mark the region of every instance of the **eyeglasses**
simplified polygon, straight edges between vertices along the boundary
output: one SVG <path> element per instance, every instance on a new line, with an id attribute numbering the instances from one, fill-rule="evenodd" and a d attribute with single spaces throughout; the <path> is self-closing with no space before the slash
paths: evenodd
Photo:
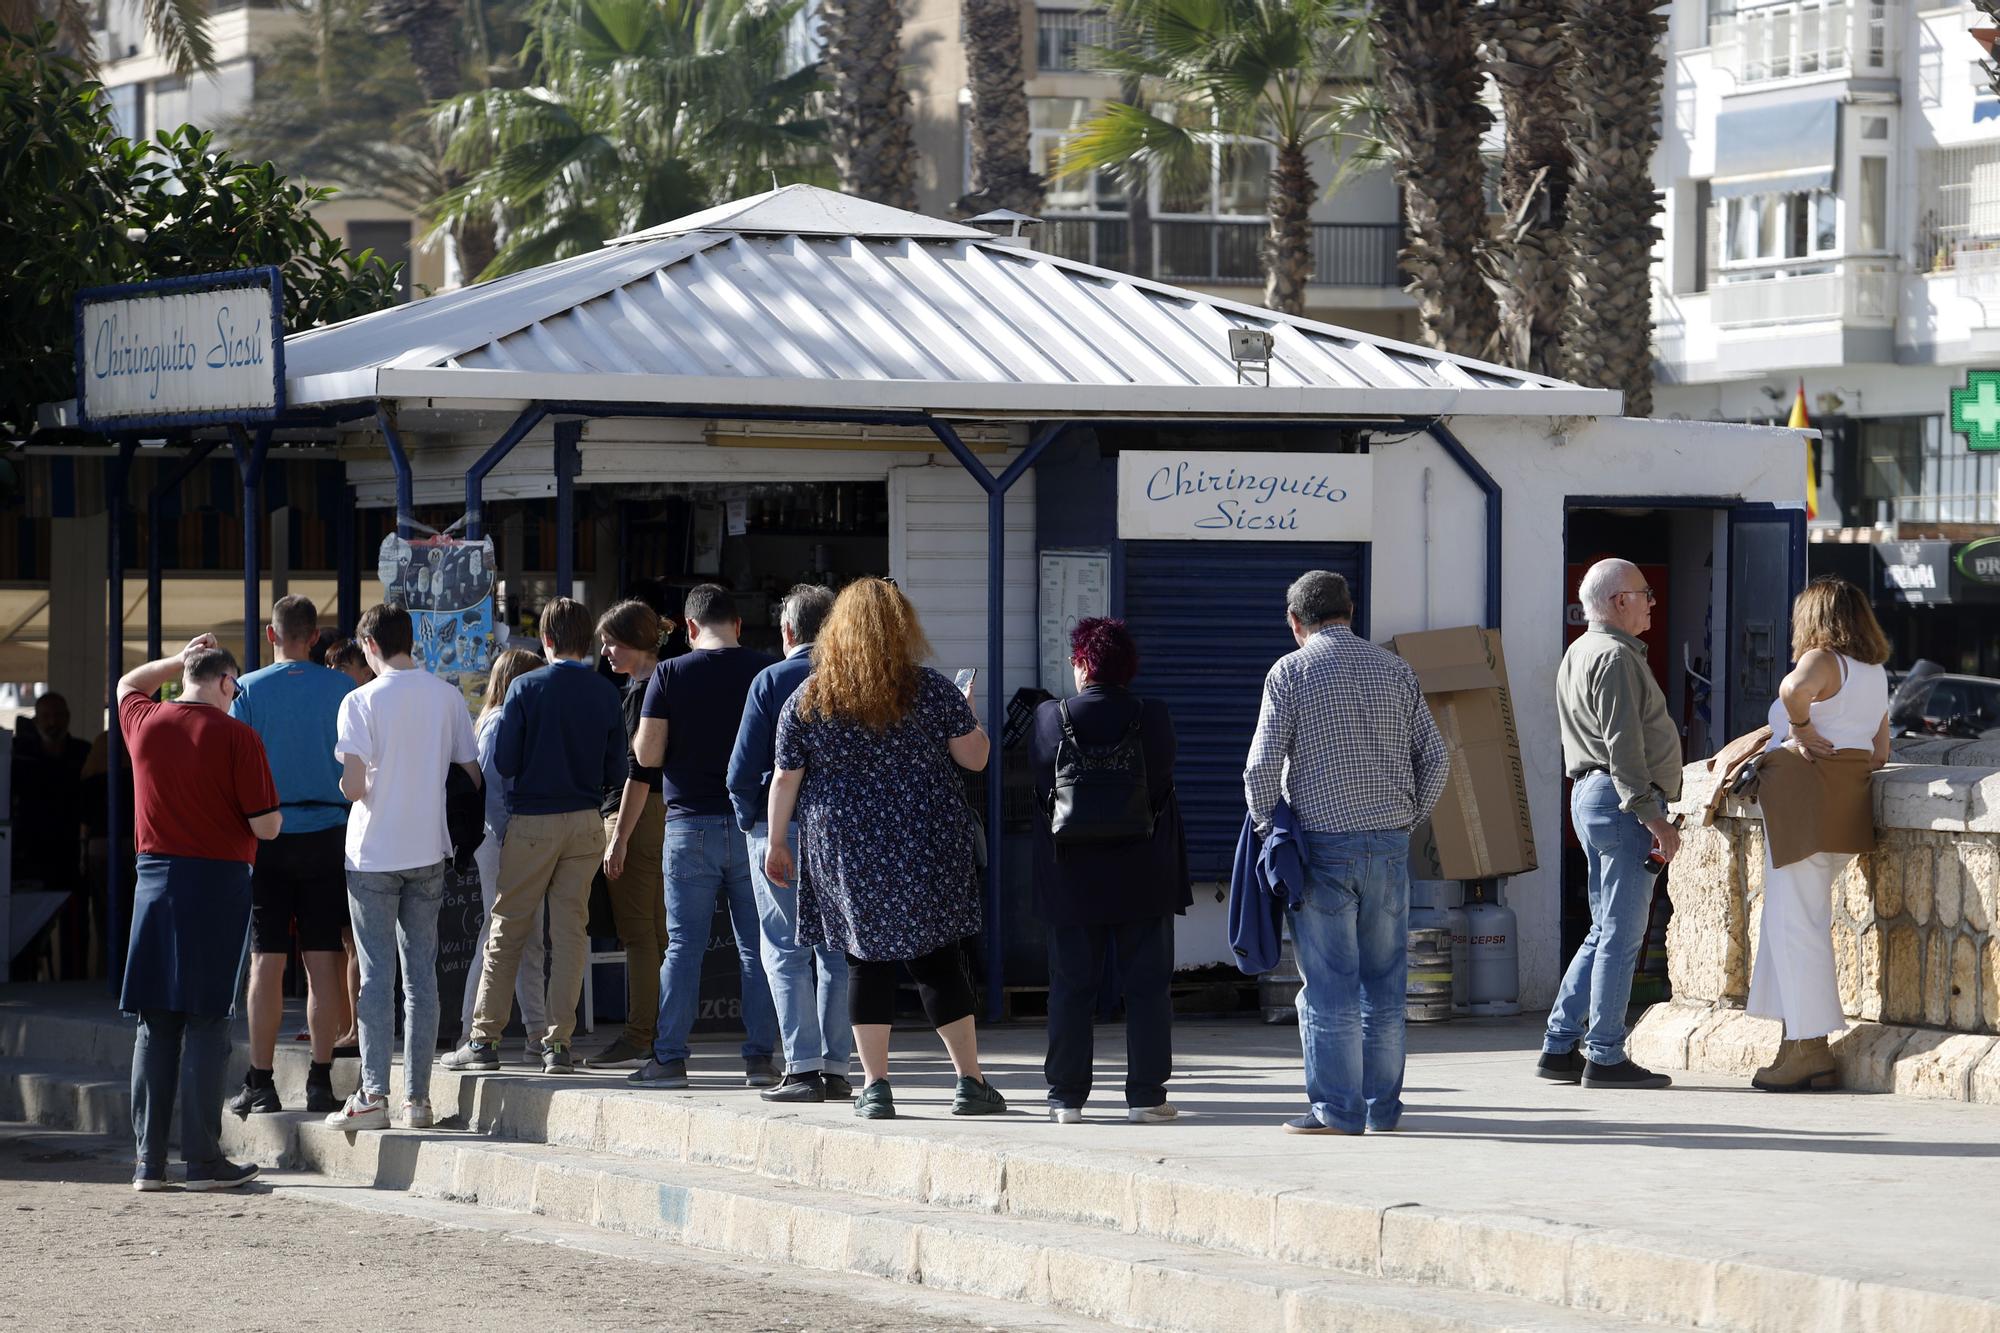
<path id="1" fill-rule="evenodd" d="M 1648 586 L 1635 590 L 1624 590 L 1615 595 L 1620 597 L 1643 596 L 1649 606 L 1656 603 L 1657 597 L 1654 590 Z"/>
<path id="2" fill-rule="evenodd" d="M 237 676 L 225 674 L 221 677 L 221 681 L 227 683 L 233 692 L 240 692 L 240 688 Z"/>

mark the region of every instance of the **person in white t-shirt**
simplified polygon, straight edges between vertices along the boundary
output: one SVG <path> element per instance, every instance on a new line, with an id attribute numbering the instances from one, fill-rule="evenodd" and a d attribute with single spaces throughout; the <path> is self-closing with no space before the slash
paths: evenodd
<path id="1" fill-rule="evenodd" d="M 439 1023 L 436 981 L 437 924 L 452 847 L 446 823 L 446 779 L 450 765 L 458 764 L 478 784 L 482 779 L 469 711 L 459 690 L 414 663 L 412 618 L 401 606 L 383 603 L 362 613 L 356 636 L 378 678 L 346 696 L 339 713 L 336 753 L 342 764 L 341 790 L 353 803 L 347 826 L 345 857 L 350 909 L 361 968 L 359 1023 L 362 1071 L 359 1089 L 325 1123 L 344 1130 L 384 1129 L 388 1124 L 387 1096 L 394 1041 L 393 989 L 399 954 L 405 989 L 405 1124 L 414 1129 L 433 1123 L 428 1088 Z"/>

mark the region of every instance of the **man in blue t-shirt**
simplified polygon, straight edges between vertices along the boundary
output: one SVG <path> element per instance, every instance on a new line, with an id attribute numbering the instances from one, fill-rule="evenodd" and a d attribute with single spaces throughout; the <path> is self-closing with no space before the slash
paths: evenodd
<path id="1" fill-rule="evenodd" d="M 688 1038 L 699 1008 L 702 965 L 719 899 L 727 902 L 739 955 L 746 1083 L 761 1088 L 779 1084 L 777 1016 L 760 957 L 760 920 L 751 879 L 747 839 L 734 818 L 726 777 L 751 682 L 776 658 L 740 646 L 741 619 L 731 592 L 711 583 L 690 590 L 683 612 L 692 651 L 659 664 L 647 689 L 632 752 L 641 765 L 662 768 L 666 818 L 663 874 L 669 944 L 661 969 L 660 1008 L 652 1057 L 627 1080 L 637 1087 L 687 1087 Z"/>
<path id="2" fill-rule="evenodd" d="M 355 684 L 346 674 L 312 663 L 309 652 L 318 632 L 317 606 L 304 596 L 291 595 L 275 602 L 265 634 L 273 649 L 274 664 L 241 677 L 230 714 L 253 728 L 262 740 L 281 802 L 282 833 L 259 845 L 252 880 L 251 959 L 247 1003 L 251 1063 L 243 1087 L 227 1106 L 240 1116 L 283 1110 L 273 1079 L 274 1052 L 283 1012 L 283 977 L 295 930 L 308 981 L 307 1021 L 312 1055 L 305 1096 L 307 1111 L 330 1112 L 338 1106 L 329 1082 L 335 1036 L 347 1024 L 343 934 L 349 923 L 343 854 L 349 804 L 340 791 L 341 766 L 334 754 L 340 705 Z"/>

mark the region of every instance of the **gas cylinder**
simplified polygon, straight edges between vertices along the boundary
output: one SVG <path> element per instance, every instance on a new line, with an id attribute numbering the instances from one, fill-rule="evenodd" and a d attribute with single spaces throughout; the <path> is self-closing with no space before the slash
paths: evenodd
<path id="1" fill-rule="evenodd" d="M 1468 928 L 1469 1001 L 1472 1014 L 1482 1016 L 1513 1016 L 1521 1012 L 1518 1000 L 1518 945 L 1516 915 L 1501 899 L 1501 880 L 1471 881 L 1471 898 L 1464 907 Z"/>
<path id="2" fill-rule="evenodd" d="M 1451 1013 L 1456 1015 L 1470 1014 L 1467 922 L 1463 908 L 1464 884 L 1455 880 L 1411 880 L 1409 924 L 1411 930 L 1429 927 L 1441 927 L 1447 931 L 1450 939 L 1451 971 Z"/>

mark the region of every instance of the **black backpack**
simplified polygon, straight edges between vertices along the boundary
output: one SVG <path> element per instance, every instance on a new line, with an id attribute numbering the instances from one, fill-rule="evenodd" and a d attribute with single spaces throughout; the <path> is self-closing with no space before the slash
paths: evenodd
<path id="1" fill-rule="evenodd" d="M 1107 745 L 1084 745 L 1076 735 L 1065 701 L 1059 705 L 1062 731 L 1055 758 L 1054 788 L 1050 811 L 1051 832 L 1057 848 L 1139 841 L 1152 836 L 1156 819 L 1149 792 L 1147 768 L 1140 731 L 1143 707 L 1135 709 L 1132 719 L 1118 739 Z"/>

